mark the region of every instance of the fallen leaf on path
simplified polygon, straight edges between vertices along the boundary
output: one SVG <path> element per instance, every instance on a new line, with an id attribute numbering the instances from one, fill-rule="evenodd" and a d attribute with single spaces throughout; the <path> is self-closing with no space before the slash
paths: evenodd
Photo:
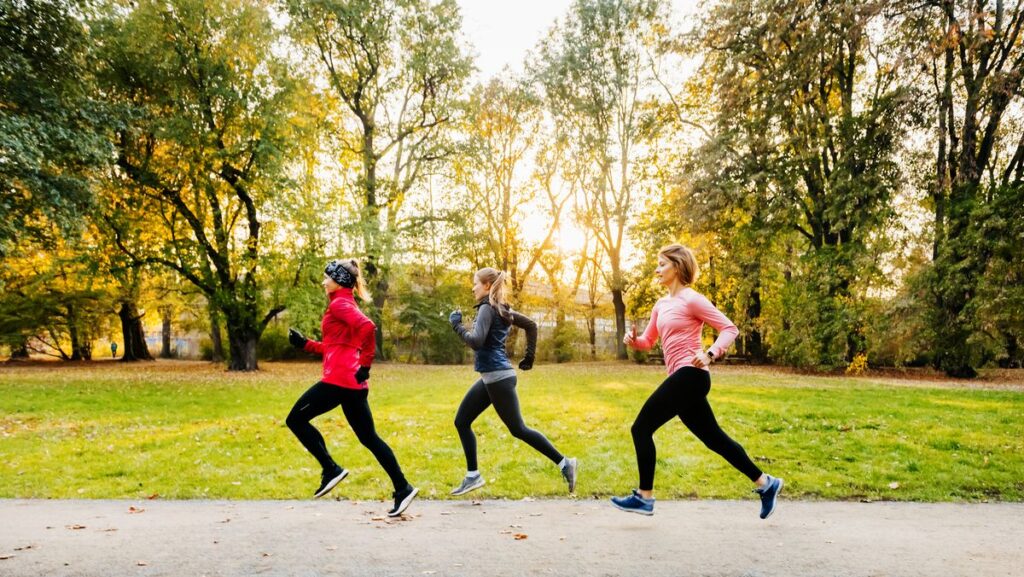
<path id="1" fill-rule="evenodd" d="M 67 529 L 74 530 L 79 530 L 84 529 L 87 527 L 86 526 L 78 524 L 72 524 L 74 525 L 70 525 L 66 526 Z"/>
<path id="2" fill-rule="evenodd" d="M 231 518 L 227 518 L 222 521 L 218 522 L 221 523 L 229 523 L 231 520 Z"/>
<path id="3" fill-rule="evenodd" d="M 512 534 L 512 531 L 510 530 L 503 530 L 499 531 L 499 534 Z"/>
<path id="4" fill-rule="evenodd" d="M 129 515 L 130 514 L 135 514 L 144 512 L 146 510 L 143 508 L 138 508 L 134 506 L 130 506 L 128 510 Z"/>
<path id="5" fill-rule="evenodd" d="M 517 540 L 524 540 L 528 538 L 527 534 L 520 533 L 516 533 L 515 535 L 514 533 L 514 539 Z"/>
<path id="6" fill-rule="evenodd" d="M 478 500 L 474 500 L 471 504 L 473 506 L 481 506 L 482 504 L 482 502 Z"/>
<path id="7" fill-rule="evenodd" d="M 28 550 L 34 548 L 34 545 L 30 545 L 32 544 L 22 547 L 18 547 L 14 548 L 14 551 L 19 551 Z"/>
<path id="8" fill-rule="evenodd" d="M 262 552 L 262 557 L 271 557 L 272 555 L 272 553 L 268 553 L 264 552 L 263 554 Z"/>
<path id="9" fill-rule="evenodd" d="M 11 554 L 0 554 L 0 560 L 7 560 L 12 558 L 16 556 L 17 555 Z"/>
<path id="10" fill-rule="evenodd" d="M 140 560 L 140 561 L 137 562 L 137 566 L 148 566 L 148 562 Z"/>
<path id="11" fill-rule="evenodd" d="M 383 517 L 377 516 L 379 517 L 372 517 L 371 520 L 374 521 L 383 521 L 387 520 Z"/>

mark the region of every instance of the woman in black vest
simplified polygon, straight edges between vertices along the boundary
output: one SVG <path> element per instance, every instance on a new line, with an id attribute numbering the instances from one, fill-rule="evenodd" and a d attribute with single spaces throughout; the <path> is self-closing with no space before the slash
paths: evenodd
<path id="1" fill-rule="evenodd" d="M 523 420 L 516 391 L 517 376 L 505 352 L 505 344 L 510 326 L 515 325 L 525 330 L 527 338 L 526 354 L 518 366 L 522 370 L 529 370 L 533 367 L 537 336 L 537 326 L 532 320 L 512 310 L 506 302 L 504 288 L 506 274 L 489 267 L 479 270 L 474 276 L 473 294 L 476 300 L 477 316 L 472 330 L 467 330 L 462 324 L 462 312 L 451 312 L 449 319 L 455 331 L 475 352 L 474 367 L 481 377 L 468 390 L 457 411 L 455 422 L 466 457 L 467 473 L 459 486 L 450 494 L 462 495 L 483 486 L 485 482 L 477 468 L 476 439 L 471 426 L 475 419 L 491 404 L 513 436 L 524 441 L 558 465 L 571 493 L 575 490 L 577 467 L 577 459 L 564 457 L 543 434 L 526 426 Z"/>

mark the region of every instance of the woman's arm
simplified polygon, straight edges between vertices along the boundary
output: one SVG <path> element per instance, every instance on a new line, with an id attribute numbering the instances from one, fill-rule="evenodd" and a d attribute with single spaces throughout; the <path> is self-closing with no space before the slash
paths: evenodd
<path id="1" fill-rule="evenodd" d="M 650 319 L 642 335 L 634 339 L 630 345 L 633 349 L 645 351 L 650 349 L 657 342 L 658 336 L 657 324 L 658 314 L 658 308 L 656 304 L 652 311 Z"/>
<path id="2" fill-rule="evenodd" d="M 522 314 L 515 311 L 510 311 L 512 318 L 512 324 L 525 330 L 527 340 L 524 358 L 535 359 L 536 346 L 538 334 L 538 330 L 536 322 Z"/>
<path id="3" fill-rule="evenodd" d="M 716 340 L 708 350 L 712 352 L 716 359 L 723 356 L 733 343 L 739 332 L 736 326 L 704 296 L 699 294 L 690 301 L 690 310 L 692 315 L 717 330 L 719 334 Z"/>
<path id="4" fill-rule="evenodd" d="M 489 304 L 485 304 L 479 307 L 478 311 L 472 331 L 468 330 L 460 323 L 453 325 L 453 328 L 466 344 L 470 346 L 473 350 L 477 350 L 484 344 L 494 316 L 494 310 Z"/>

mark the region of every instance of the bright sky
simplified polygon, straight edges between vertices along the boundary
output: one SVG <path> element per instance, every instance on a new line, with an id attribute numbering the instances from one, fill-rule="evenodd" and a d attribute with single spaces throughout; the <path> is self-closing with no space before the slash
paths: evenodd
<path id="1" fill-rule="evenodd" d="M 568 11 L 573 0 L 519 0 L 513 3 L 497 0 L 458 0 L 463 16 L 463 28 L 466 38 L 473 46 L 477 57 L 476 62 L 482 79 L 490 78 L 500 72 L 506 64 L 516 71 L 521 71 L 524 57 L 548 31 L 555 21 Z M 674 16 L 678 18 L 696 11 L 698 0 L 671 0 Z"/>

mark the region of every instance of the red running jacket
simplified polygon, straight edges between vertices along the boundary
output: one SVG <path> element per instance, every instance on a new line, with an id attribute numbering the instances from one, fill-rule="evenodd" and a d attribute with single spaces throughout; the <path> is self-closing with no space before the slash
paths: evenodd
<path id="1" fill-rule="evenodd" d="M 371 366 L 375 353 L 375 324 L 362 313 L 355 302 L 352 289 L 342 287 L 329 294 L 330 301 L 322 321 L 323 342 L 308 340 L 305 346 L 304 351 L 323 355 L 323 382 L 341 387 L 355 389 L 368 389 L 368 382 L 356 383 L 355 374 L 360 366 Z"/>

